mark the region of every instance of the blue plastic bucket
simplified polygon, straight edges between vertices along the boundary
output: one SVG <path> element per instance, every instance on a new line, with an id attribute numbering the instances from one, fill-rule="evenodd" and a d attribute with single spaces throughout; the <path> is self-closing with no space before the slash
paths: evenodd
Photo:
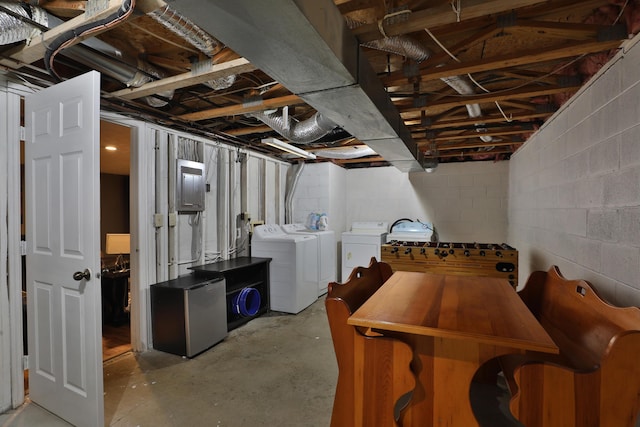
<path id="1" fill-rule="evenodd" d="M 232 304 L 232 312 L 235 314 L 245 316 L 252 316 L 256 315 L 260 308 L 261 301 L 260 292 L 255 288 L 248 287 L 244 288 L 233 297 Z"/>

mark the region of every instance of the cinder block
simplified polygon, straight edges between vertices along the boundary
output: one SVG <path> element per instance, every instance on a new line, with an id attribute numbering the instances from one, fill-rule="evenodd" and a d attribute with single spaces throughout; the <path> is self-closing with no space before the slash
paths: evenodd
<path id="1" fill-rule="evenodd" d="M 617 240 L 617 235 L 620 225 L 620 219 L 618 210 L 612 209 L 614 210 L 589 210 L 587 218 L 587 238 L 601 241 L 612 242 Z"/>
<path id="2" fill-rule="evenodd" d="M 618 122 L 620 129 L 624 130 L 637 125 L 640 123 L 640 106 L 638 102 L 640 98 L 640 82 L 636 81 L 635 83 L 622 93 L 620 95 L 617 99 L 618 110 Z M 638 70 L 633 70 L 636 75 Z"/>
<path id="3" fill-rule="evenodd" d="M 640 204 L 640 167 L 634 167 L 626 169 L 619 173 L 612 174 L 604 176 L 604 202 L 605 206 L 635 206 Z"/>
<path id="4" fill-rule="evenodd" d="M 619 132 L 620 112 L 617 108 L 618 102 L 608 102 L 600 109 L 595 112 L 591 117 L 589 121 L 592 128 L 592 143 L 598 143 L 611 137 Z M 609 95 L 614 98 L 614 100 L 618 93 Z"/>
<path id="5" fill-rule="evenodd" d="M 584 179 L 576 182 L 576 207 L 587 208 L 604 206 L 604 191 L 605 180 L 601 177 L 590 179 Z"/>
<path id="6" fill-rule="evenodd" d="M 576 209 L 545 209 L 545 228 L 552 230 L 560 234 L 565 233 L 580 236 L 586 236 L 587 226 L 587 210 L 578 208 Z"/>
<path id="7" fill-rule="evenodd" d="M 591 148 L 588 152 L 589 162 L 589 171 L 590 175 L 612 172 L 619 169 L 620 149 L 620 140 L 619 136 L 613 136 Z"/>
<path id="8" fill-rule="evenodd" d="M 620 167 L 624 168 L 628 166 L 636 165 L 640 164 L 640 124 L 631 127 L 620 134 Z M 637 113 L 640 119 L 640 109 Z"/>
<path id="9" fill-rule="evenodd" d="M 619 210 L 619 230 L 617 238 L 620 242 L 636 246 L 640 246 L 640 208 L 636 207 L 631 207 L 627 208 L 623 208 Z"/>
<path id="10" fill-rule="evenodd" d="M 602 266 L 601 272 L 605 275 L 627 284 L 636 283 L 640 274 L 640 248 L 615 244 L 603 243 L 601 260 Z"/>
<path id="11" fill-rule="evenodd" d="M 615 287 L 615 299 L 611 302 L 621 307 L 626 307 L 631 306 L 640 307 L 640 286 L 637 281 L 633 283 L 627 284 L 617 283 Z"/>
<path id="12" fill-rule="evenodd" d="M 558 187 L 549 187 L 548 188 L 542 187 L 535 191 L 535 196 L 536 206 L 539 208 L 557 208 L 558 204 Z"/>
<path id="13" fill-rule="evenodd" d="M 572 257 L 575 262 L 592 270 L 599 271 L 601 267 L 601 260 L 602 242 L 600 241 L 578 236 L 570 236 L 569 238 L 573 240 L 575 249 L 574 253 Z"/>
<path id="14" fill-rule="evenodd" d="M 621 69 L 621 86 L 623 90 L 637 83 L 640 79 L 637 71 L 640 69 L 640 44 L 636 43 L 630 50 L 626 52 L 620 63 Z"/>
<path id="15" fill-rule="evenodd" d="M 466 174 L 458 174 L 454 175 L 448 175 L 448 187 L 473 187 L 475 184 L 474 175 Z"/>
<path id="16" fill-rule="evenodd" d="M 589 92 L 589 105 L 593 112 L 603 107 L 621 92 L 621 68 L 619 64 L 615 64 L 604 73 L 597 76 L 597 79 L 590 86 L 587 92 Z M 582 96 L 579 103 L 583 103 L 584 100 Z"/>

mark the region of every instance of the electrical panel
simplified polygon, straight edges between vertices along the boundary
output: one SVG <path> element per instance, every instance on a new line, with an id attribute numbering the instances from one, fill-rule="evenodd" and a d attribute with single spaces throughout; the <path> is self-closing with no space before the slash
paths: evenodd
<path id="1" fill-rule="evenodd" d="M 205 178 L 205 169 L 203 163 L 196 162 L 182 159 L 177 159 L 176 198 L 176 210 L 179 212 L 198 212 L 204 210 L 205 192 L 206 185 Z"/>

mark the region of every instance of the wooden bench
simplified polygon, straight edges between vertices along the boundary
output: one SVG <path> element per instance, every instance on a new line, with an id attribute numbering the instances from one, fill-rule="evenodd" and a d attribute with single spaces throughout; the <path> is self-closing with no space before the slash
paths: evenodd
<path id="1" fill-rule="evenodd" d="M 527 427 L 634 427 L 640 408 L 640 309 L 635 307 L 623 308 L 614 307 L 601 299 L 585 280 L 566 280 L 555 265 L 548 272 L 538 271 L 532 273 L 519 295 L 560 349 L 559 355 L 532 354 L 502 356 L 500 360 L 512 397 L 510 407 L 512 414 Z"/>
<path id="2" fill-rule="evenodd" d="M 397 339 L 379 336 L 368 336 L 364 332 L 346 323 L 349 316 L 367 300 L 392 274 L 390 267 L 373 259 L 368 267 L 357 267 L 344 284 L 329 283 L 325 304 L 339 371 L 331 421 L 331 427 L 386 427 L 397 426 L 396 417 L 400 408 L 396 408 L 398 401 L 415 387 L 415 377 L 410 368 L 413 355 L 410 346 Z"/>

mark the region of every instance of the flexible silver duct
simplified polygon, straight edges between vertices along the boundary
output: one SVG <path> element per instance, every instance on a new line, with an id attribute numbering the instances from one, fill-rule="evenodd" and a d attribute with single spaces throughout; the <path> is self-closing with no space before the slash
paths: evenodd
<path id="1" fill-rule="evenodd" d="M 329 149 L 315 151 L 314 154 L 318 157 L 334 159 L 351 159 L 360 158 L 377 154 L 374 150 L 367 146 L 351 146 L 347 147 L 344 147 Z"/>
<path id="2" fill-rule="evenodd" d="M 0 45 L 5 45 L 29 39 L 42 33 L 39 29 L 24 23 L 19 19 L 7 13 L 0 10 Z M 47 13 L 42 9 L 20 4 L 13 2 L 0 2 L 0 6 L 9 10 L 19 15 L 32 20 L 42 25 L 47 26 Z M 25 7 L 31 9 L 29 13 Z"/>
<path id="3" fill-rule="evenodd" d="M 449 76 L 451 77 L 442 78 L 440 79 L 460 94 L 467 95 L 473 95 L 475 92 L 472 84 L 460 76 Z M 479 118 L 482 114 L 479 104 L 465 104 L 470 118 Z M 479 138 L 484 142 L 491 142 L 494 138 L 484 135 Z M 481 132 L 486 131 L 486 128 L 478 127 L 476 132 Z M 476 123 L 476 126 L 481 126 L 481 123 Z"/>
<path id="4" fill-rule="evenodd" d="M 200 28 L 190 20 L 171 8 L 168 5 L 152 11 L 146 14 L 164 26 L 175 34 L 181 37 L 198 49 L 208 57 L 213 57 L 220 45 L 218 41 Z M 224 77 L 202 83 L 215 90 L 220 90 L 229 88 L 235 83 L 236 79 L 235 75 Z"/>
<path id="5" fill-rule="evenodd" d="M 431 52 L 425 47 L 418 42 L 406 36 L 392 36 L 361 44 L 366 47 L 396 54 L 410 58 L 418 62 L 422 62 L 430 57 Z M 449 76 L 451 77 L 441 78 L 441 80 L 459 93 L 465 95 L 471 95 L 475 93 L 474 88 L 465 80 L 459 76 Z M 482 114 L 479 104 L 467 104 L 466 107 L 470 118 L 480 117 Z M 352 29 L 363 24 L 347 17 L 346 20 L 348 27 Z M 489 142 L 494 139 L 490 136 L 480 136 L 480 139 L 485 142 Z M 482 132 L 487 129 L 482 128 L 478 128 L 478 132 Z"/>
<path id="6" fill-rule="evenodd" d="M 197 26 L 187 18 L 179 14 L 168 6 L 166 6 L 152 11 L 146 14 L 155 20 L 177 35 L 181 36 L 195 47 L 208 56 L 212 57 L 219 45 L 219 42 Z"/>
<path id="7" fill-rule="evenodd" d="M 247 115 L 257 118 L 282 136 L 290 141 L 298 143 L 310 143 L 319 139 L 327 134 L 337 126 L 336 124 L 319 113 L 304 121 L 300 122 L 290 117 L 275 113 L 256 112 Z"/>
<path id="8" fill-rule="evenodd" d="M 422 62 L 430 57 L 430 51 L 418 42 L 406 36 L 393 36 L 364 43 L 363 46 L 395 54 L 413 59 L 418 62 Z"/>
<path id="9" fill-rule="evenodd" d="M 90 38 L 77 45 L 64 49 L 61 54 L 76 61 L 112 77 L 128 86 L 138 87 L 153 80 L 153 77 L 160 79 L 165 77 L 162 72 L 146 62 L 125 56 L 122 52 L 110 45 L 95 38 Z M 40 34 L 41 30 L 6 13 L 0 12 L 0 45 L 22 41 Z M 12 3 L 2 2 L 0 5 L 25 17 L 35 21 L 50 28 L 58 27 L 63 21 L 41 8 L 23 3 Z M 148 104 L 154 107 L 165 106 L 167 102 L 156 97 L 149 96 L 145 99 Z M 161 97 L 169 99 L 173 97 L 173 91 L 166 91 L 157 94 Z"/>

